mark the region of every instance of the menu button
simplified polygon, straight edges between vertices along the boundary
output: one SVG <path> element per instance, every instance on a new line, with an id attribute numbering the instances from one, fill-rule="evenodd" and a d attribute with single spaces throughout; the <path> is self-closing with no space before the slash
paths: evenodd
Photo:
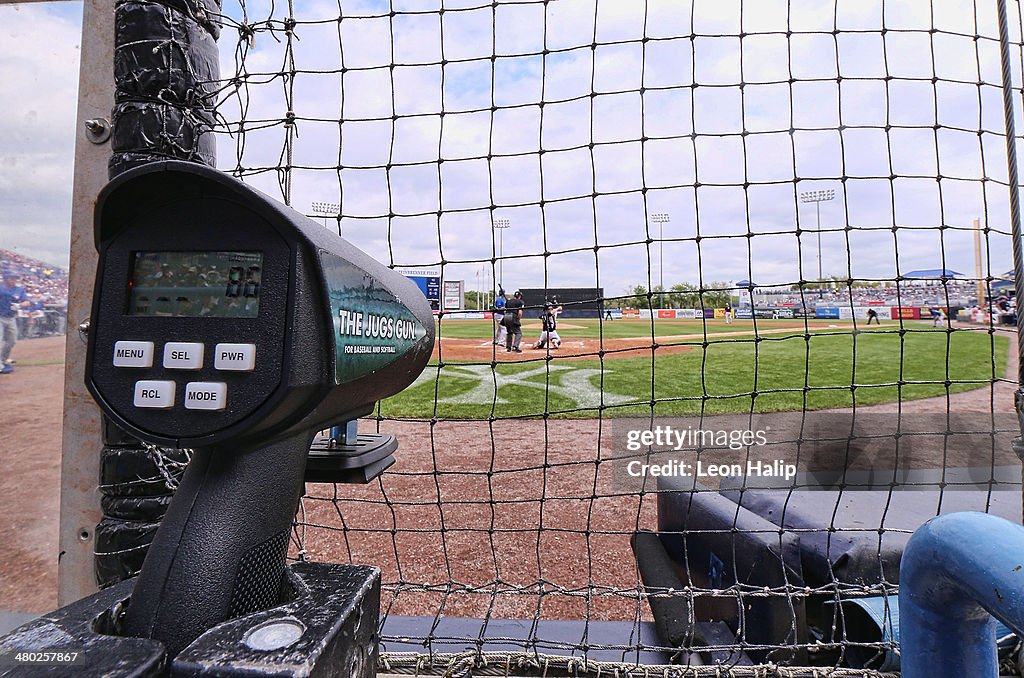
<path id="1" fill-rule="evenodd" d="M 144 341 L 117 341 L 114 347 L 113 366 L 118 367 L 145 368 L 153 367 L 154 342 Z"/>

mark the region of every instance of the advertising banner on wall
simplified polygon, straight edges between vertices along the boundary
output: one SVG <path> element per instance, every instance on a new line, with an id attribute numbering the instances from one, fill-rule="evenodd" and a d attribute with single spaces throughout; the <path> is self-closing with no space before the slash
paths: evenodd
<path id="1" fill-rule="evenodd" d="M 676 312 L 676 317 L 680 319 L 693 319 L 697 318 L 698 311 L 695 309 L 678 309 Z"/>
<path id="2" fill-rule="evenodd" d="M 864 306 L 852 307 L 844 306 L 840 308 L 840 319 L 851 319 L 864 320 L 868 319 L 869 310 L 874 310 L 879 319 L 891 319 L 891 311 L 889 307 L 878 307 Z"/>
<path id="3" fill-rule="evenodd" d="M 921 319 L 921 309 L 916 307 L 890 307 L 891 319 Z"/>
<path id="4" fill-rule="evenodd" d="M 821 319 L 840 319 L 840 308 L 836 307 L 817 307 L 815 310 L 815 317 Z"/>

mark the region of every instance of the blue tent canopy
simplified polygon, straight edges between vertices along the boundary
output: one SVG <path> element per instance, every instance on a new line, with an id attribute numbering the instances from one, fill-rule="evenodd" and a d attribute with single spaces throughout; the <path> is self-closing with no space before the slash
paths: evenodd
<path id="1" fill-rule="evenodd" d="M 900 279 L 927 279 L 950 278 L 962 277 L 962 273 L 950 269 L 941 268 L 937 269 L 925 269 L 912 271 L 902 275 Z"/>

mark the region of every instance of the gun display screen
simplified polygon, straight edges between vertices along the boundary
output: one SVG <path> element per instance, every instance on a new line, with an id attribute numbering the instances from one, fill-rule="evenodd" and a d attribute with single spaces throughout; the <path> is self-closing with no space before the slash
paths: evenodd
<path id="1" fill-rule="evenodd" d="M 128 315 L 141 316 L 236 318 L 254 318 L 258 316 L 263 258 L 262 252 L 212 251 L 201 252 L 135 251 L 131 278 L 129 284 Z"/>

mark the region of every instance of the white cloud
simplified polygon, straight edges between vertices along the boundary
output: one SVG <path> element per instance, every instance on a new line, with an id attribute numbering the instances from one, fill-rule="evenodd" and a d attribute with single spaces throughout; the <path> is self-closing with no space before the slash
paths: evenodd
<path id="1" fill-rule="evenodd" d="M 991 3 L 885 1 L 831 3 L 812 0 L 699 3 L 653 0 L 642 3 L 570 0 L 477 7 L 478 2 L 446 0 L 442 25 L 439 0 L 343 0 L 342 4 L 318 0 L 296 4 L 296 40 L 259 30 L 245 53 L 246 84 L 221 107 L 230 121 L 247 109 L 245 139 L 219 136 L 220 166 L 256 172 L 247 182 L 282 197 L 283 120 L 290 99 L 298 121 L 292 152 L 293 171 L 290 202 L 302 211 L 314 200 L 341 201 L 345 235 L 389 263 L 435 263 L 441 260 L 486 260 L 450 266 L 449 274 L 472 276 L 491 265 L 490 218 L 508 218 L 506 285 L 526 285 L 546 277 L 564 284 L 591 284 L 598 278 L 612 291 L 652 276 L 649 213 L 667 211 L 666 242 L 678 278 L 794 280 L 814 262 L 792 233 L 815 217 L 796 197 L 799 191 L 832 187 L 837 199 L 822 206 L 822 222 L 832 229 L 967 225 L 975 215 L 1006 231 L 1005 158 L 998 49 Z M 1 121 L 0 192 L 6 200 L 1 232 L 21 248 L 66 261 L 79 23 L 73 13 L 47 5 L 1 6 L 0 72 L 13 105 Z M 838 231 L 823 236 L 825 267 L 883 278 L 895 272 L 894 243 L 899 245 L 899 267 L 937 267 L 944 250 L 949 268 L 971 270 L 970 244 L 949 231 L 940 242 L 926 230 L 894 241 L 890 230 Z M 287 3 L 246 2 L 248 23 L 285 19 Z M 220 43 L 224 76 L 234 73 L 237 31 L 228 24 Z M 281 78 L 290 47 L 298 73 L 293 83 Z M 1005 247 L 993 247 L 995 270 L 1010 268 Z M 978 41 L 940 31 L 974 32 L 986 37 Z M 599 246 L 577 254 L 541 254 Z M 229 2 L 226 11 L 238 20 L 242 13 Z"/>
<path id="2" fill-rule="evenodd" d="M 64 266 L 68 264 L 74 144 L 77 130 L 76 115 L 81 3 L 0 5 L 0 80 L 4 85 L 5 114 L 0 119 L 0 195 L 0 246 Z"/>

